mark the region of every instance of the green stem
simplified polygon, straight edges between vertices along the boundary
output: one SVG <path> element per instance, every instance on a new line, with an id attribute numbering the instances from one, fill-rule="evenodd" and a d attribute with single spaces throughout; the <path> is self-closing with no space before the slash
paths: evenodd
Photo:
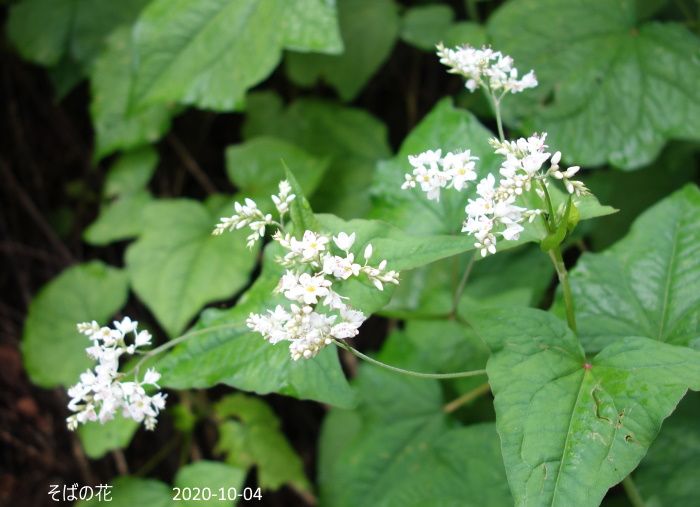
<path id="1" fill-rule="evenodd" d="M 452 306 L 450 314 L 452 316 L 456 315 L 458 308 L 459 302 L 462 296 L 471 273 L 477 258 L 477 253 L 475 252 L 467 265 L 460 281 L 454 293 Z"/>
<path id="2" fill-rule="evenodd" d="M 357 357 L 382 368 L 398 373 L 419 378 L 444 379 L 460 378 L 484 375 L 486 374 L 486 370 L 475 370 L 450 373 L 430 373 L 418 372 L 389 365 L 364 354 L 356 349 L 339 340 L 334 340 L 334 343 L 338 346 L 350 352 Z"/>
<path id="3" fill-rule="evenodd" d="M 635 507 L 645 507 L 645 503 L 644 500 L 632 479 L 631 476 L 627 476 L 622 482 L 623 487 L 629 499 L 631 504 Z"/>
<path id="4" fill-rule="evenodd" d="M 549 233 L 556 230 L 556 225 L 554 221 L 555 219 L 553 206 L 550 195 L 548 191 L 547 187 L 541 179 L 538 182 L 544 194 L 545 201 L 547 208 L 548 219 L 549 227 L 547 228 Z"/>
<path id="5" fill-rule="evenodd" d="M 549 251 L 550 258 L 551 258 L 558 276 L 559 281 L 563 289 L 567 320 L 569 326 L 572 331 L 577 332 L 573 300 L 572 294 L 567 271 L 564 263 L 560 247 L 559 246 Z"/>
<path id="6" fill-rule="evenodd" d="M 490 388 L 490 384 L 486 382 L 467 392 L 448 403 L 443 408 L 444 413 L 450 413 L 454 412 L 462 406 L 474 400 L 485 393 L 489 392 Z"/>
<path id="7" fill-rule="evenodd" d="M 500 108 L 500 100 L 492 96 L 492 101 L 494 106 L 494 110 L 496 117 L 499 136 L 501 142 L 505 141 L 505 138 L 503 128 L 501 115 Z"/>

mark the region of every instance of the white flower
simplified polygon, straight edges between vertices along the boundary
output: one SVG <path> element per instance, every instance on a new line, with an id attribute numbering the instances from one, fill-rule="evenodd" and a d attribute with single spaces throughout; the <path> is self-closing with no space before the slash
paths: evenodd
<path id="1" fill-rule="evenodd" d="M 146 371 L 146 372 L 144 376 L 143 384 L 147 384 L 154 385 L 158 388 L 157 383 L 161 376 L 161 375 L 152 368 L 151 368 Z"/>
<path id="2" fill-rule="evenodd" d="M 158 388 L 157 382 L 161 376 L 153 369 L 148 369 L 142 381 L 122 381 L 122 375 L 118 370 L 120 357 L 124 354 L 133 354 L 140 347 L 150 343 L 151 335 L 146 331 L 138 331 L 138 323 L 126 317 L 121 321 L 114 322 L 115 329 L 98 326 L 96 322 L 78 324 L 78 330 L 92 340 L 94 344 L 86 349 L 89 356 L 98 361 L 93 370 L 89 370 L 81 374 L 78 383 L 68 389 L 69 400 L 68 409 L 75 413 L 67 418 L 67 425 L 70 430 L 75 430 L 80 424 L 92 421 L 106 422 L 112 419 L 120 408 L 123 414 L 139 422 L 145 420 L 147 429 L 155 428 L 157 412 L 164 407 L 165 396 L 159 393 L 151 397 L 147 396 L 142 386 L 148 384 Z M 133 333 L 134 343 L 128 345 L 125 341 L 128 333 Z"/>
<path id="3" fill-rule="evenodd" d="M 326 246 L 329 240 L 328 237 L 306 230 L 303 236 L 301 244 L 301 252 L 303 259 L 308 260 L 317 258 L 321 252 L 326 251 Z"/>
<path id="4" fill-rule="evenodd" d="M 307 304 L 316 304 L 318 299 L 327 295 L 329 290 L 330 282 L 320 275 L 313 276 L 307 273 L 304 273 L 299 276 L 298 283 L 293 287 L 285 291 L 284 295 L 289 299 Z"/>
<path id="5" fill-rule="evenodd" d="M 333 237 L 334 242 L 338 248 L 344 251 L 348 252 L 354 243 L 356 236 L 354 232 L 349 235 L 344 232 L 340 232 L 338 235 Z"/>
<path id="6" fill-rule="evenodd" d="M 330 240 L 330 236 L 306 230 L 300 241 L 288 234 L 276 233 L 272 238 L 288 251 L 284 256 L 276 259 L 278 263 L 290 268 L 281 276 L 276 291 L 292 302 L 288 307 L 279 305 L 263 314 L 251 313 L 245 323 L 250 329 L 261 334 L 263 338 L 273 344 L 288 340 L 290 355 L 293 360 L 314 358 L 325 346 L 332 344 L 333 340 L 350 338 L 357 335 L 359 328 L 366 319 L 365 315 L 349 306 L 348 299 L 333 291 L 333 283 L 365 275 L 380 291 L 386 283 L 399 284 L 398 272 L 387 270 L 387 261 L 383 260 L 376 267 L 366 264 L 372 256 L 372 244 L 367 244 L 364 249 L 365 265 L 356 264 L 354 254 L 348 251 L 355 243 L 356 235 L 340 232 Z M 331 250 L 333 246 L 344 252 L 344 256 L 334 254 Z"/>
<path id="7" fill-rule="evenodd" d="M 284 216 L 289 210 L 289 206 L 291 202 L 295 199 L 296 195 L 291 193 L 291 186 L 287 180 L 282 180 L 279 184 L 279 195 L 272 195 L 271 198 L 276 207 L 277 211 L 279 212 L 280 216 Z"/>
<path id="8" fill-rule="evenodd" d="M 136 330 L 138 323 L 137 321 L 133 321 L 127 316 L 122 319 L 121 323 L 117 321 L 113 322 L 115 328 L 123 335 L 125 335 Z"/>
<path id="9" fill-rule="evenodd" d="M 138 347 L 148 345 L 150 345 L 152 337 L 150 333 L 146 330 L 142 330 L 136 334 L 134 342 L 135 346 Z"/>
<path id="10" fill-rule="evenodd" d="M 518 79 L 518 71 L 513 65 L 513 59 L 509 56 L 493 50 L 485 46 L 479 49 L 466 45 L 453 48 L 447 48 L 440 43 L 437 47 L 437 54 L 440 58 L 440 62 L 451 68 L 448 72 L 461 75 L 466 79 L 465 87 L 472 92 L 482 85 L 492 92 L 513 93 L 521 92 L 526 89 L 536 87 L 538 83 L 533 70 L 530 71 L 520 79 Z"/>
<path id="11" fill-rule="evenodd" d="M 470 149 L 460 153 L 454 153 L 450 152 L 446 154 L 442 162 L 443 169 L 449 177 L 451 186 L 459 191 L 467 187 L 467 182 L 476 180 L 477 176 L 475 169 L 475 162 L 478 158 L 471 155 Z"/>

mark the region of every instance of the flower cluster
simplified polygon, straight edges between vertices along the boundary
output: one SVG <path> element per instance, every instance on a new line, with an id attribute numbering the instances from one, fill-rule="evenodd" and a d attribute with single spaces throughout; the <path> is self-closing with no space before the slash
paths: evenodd
<path id="1" fill-rule="evenodd" d="M 113 328 L 99 326 L 95 321 L 77 324 L 78 331 L 86 336 L 92 341 L 92 345 L 86 349 L 87 355 L 99 363 L 92 370 L 88 370 L 80 375 L 80 382 L 70 388 L 67 393 L 71 399 L 67 407 L 75 413 L 66 419 L 69 430 L 75 430 L 79 424 L 91 421 L 105 422 L 111 420 L 120 408 L 123 416 L 145 424 L 146 428 L 150 430 L 155 428 L 159 411 L 164 408 L 166 395 L 159 392 L 153 395 L 148 395 L 144 387 L 148 385 L 158 388 L 159 373 L 152 369 L 147 370 L 141 382 L 136 378 L 132 381 L 120 381 L 124 375 L 118 372 L 120 357 L 125 354 L 130 355 L 136 353 L 138 349 L 151 344 L 151 334 L 145 330 L 139 331 L 137 322 L 126 317 L 121 321 L 115 321 Z M 133 342 L 127 345 L 127 337 L 133 333 Z"/>
<path id="2" fill-rule="evenodd" d="M 281 225 L 273 220 L 271 214 L 265 214 L 258 208 L 256 202 L 249 198 L 244 198 L 244 204 L 235 201 L 234 206 L 235 214 L 229 217 L 222 217 L 212 233 L 215 235 L 220 235 L 227 231 L 231 231 L 248 227 L 253 231 L 247 238 L 247 247 L 252 248 L 256 241 L 264 237 L 265 233 L 266 227 L 270 225 Z M 284 216 L 289 210 L 289 205 L 295 198 L 295 194 L 291 193 L 291 186 L 285 179 L 279 183 L 279 194 L 271 196 L 282 221 Z"/>
<path id="3" fill-rule="evenodd" d="M 538 207 L 530 209 L 516 205 L 516 201 L 523 193 L 531 190 L 535 181 L 547 186 L 550 177 L 563 182 L 568 192 L 577 196 L 587 194 L 588 190 L 582 182 L 570 179 L 579 171 L 578 165 L 562 171 L 559 165 L 561 153 L 557 152 L 553 155 L 547 151 L 546 134 L 536 135 L 507 142 L 491 139 L 491 144 L 497 154 L 501 155 L 504 159 L 499 169 L 500 178 L 498 182 L 492 173 L 481 179 L 476 186 L 476 199 L 469 199 L 465 209 L 467 215 L 462 230 L 476 237 L 475 246 L 483 256 L 495 253 L 498 235 L 507 240 L 517 240 L 524 229 L 523 224 L 526 220 L 531 222 L 544 211 Z M 417 182 L 430 199 L 439 199 L 440 189 L 451 186 L 458 190 L 466 187 L 466 182 L 476 180 L 475 159 L 468 151 L 462 152 L 459 164 L 452 164 L 451 153 L 442 159 L 440 150 L 434 151 L 430 150 L 415 156 L 409 156 L 409 163 L 414 167 L 413 174 L 406 174 L 402 189 L 415 187 Z M 545 194 L 539 185 L 534 188 L 541 199 Z M 542 168 L 549 159 L 550 166 L 546 171 Z"/>
<path id="4" fill-rule="evenodd" d="M 490 92 L 511 93 L 517 93 L 529 88 L 537 87 L 538 82 L 532 69 L 519 80 L 518 75 L 518 70 L 514 67 L 512 58 L 488 47 L 483 47 L 479 49 L 466 45 L 453 48 L 447 48 L 441 44 L 437 45 L 437 54 L 440 58 L 440 62 L 450 68 L 449 72 L 461 75 L 466 79 L 466 88 L 472 92 L 481 86 L 485 86 Z"/>
<path id="5" fill-rule="evenodd" d="M 266 314 L 251 313 L 247 321 L 248 327 L 261 334 L 272 344 L 289 340 L 289 351 L 293 360 L 313 358 L 320 350 L 334 340 L 354 337 L 367 317 L 361 312 L 349 306 L 345 298 L 334 291 L 332 282 L 346 280 L 363 274 L 381 291 L 386 283 L 399 284 L 398 272 L 386 270 L 387 260 L 382 260 L 376 268 L 367 264 L 373 253 L 371 243 L 364 248 L 364 264 L 357 263 L 351 249 L 355 241 L 355 234 L 340 233 L 332 237 L 307 230 L 300 240 L 279 231 L 272 237 L 288 252 L 276 261 L 287 268 L 275 290 L 290 301 L 288 308 L 278 304 L 274 310 L 268 310 Z M 344 255 L 338 255 L 331 252 L 333 245 Z"/>
<path id="6" fill-rule="evenodd" d="M 479 158 L 471 155 L 470 150 L 454 153 L 448 152 L 443 158 L 441 150 L 429 150 L 417 155 L 412 155 L 408 157 L 410 163 L 414 168 L 411 174 L 406 174 L 402 189 L 413 188 L 418 184 L 422 191 L 426 192 L 428 199 L 439 201 L 441 189 L 446 188 L 453 188 L 459 191 L 468 187 L 468 182 L 476 180 L 477 176 L 475 169 L 475 163 Z"/>

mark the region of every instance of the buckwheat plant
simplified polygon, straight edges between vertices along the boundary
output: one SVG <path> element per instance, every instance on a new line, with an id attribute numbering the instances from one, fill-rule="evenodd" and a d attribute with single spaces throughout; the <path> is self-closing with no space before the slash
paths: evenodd
<path id="1" fill-rule="evenodd" d="M 385 284 L 399 284 L 399 273 L 387 269 L 387 261 L 383 260 L 375 267 L 368 264 L 374 249 L 368 242 L 363 251 L 364 264 L 359 264 L 351 251 L 356 239 L 355 233 L 340 232 L 336 237 L 305 229 L 300 240 L 288 233 L 284 225 L 284 217 L 295 197 L 288 182 L 283 180 L 279 185 L 279 194 L 271 197 L 280 216 L 279 221 L 273 221 L 271 215 L 264 215 L 259 211 L 256 203 L 250 199 L 245 199 L 245 205 L 234 203 L 235 215 L 222 218 L 214 230 L 213 235 L 248 226 L 254 231 L 248 238 L 249 247 L 264 236 L 266 226 L 271 225 L 278 227 L 271 238 L 286 251 L 285 255 L 276 258 L 276 262 L 286 268 L 275 290 L 283 295 L 289 302 L 287 306 L 279 305 L 263 314 L 251 313 L 246 322 L 250 329 L 259 333 L 272 344 L 288 340 L 292 360 L 308 359 L 317 355 L 321 349 L 337 341 L 357 336 L 359 328 L 368 317 L 360 311 L 352 308 L 346 298 L 337 293 L 333 287 L 333 283 L 363 276 L 371 282 L 377 290 L 382 291 Z"/>
<path id="2" fill-rule="evenodd" d="M 104 423 L 112 419 L 120 410 L 124 418 L 130 418 L 138 422 L 144 422 L 146 429 L 151 430 L 155 428 L 159 411 L 165 407 L 166 395 L 158 392 L 152 395 L 147 394 L 145 386 L 151 386 L 157 389 L 160 376 L 154 369 L 147 369 L 142 380 L 138 379 L 138 369 L 134 370 L 133 380 L 124 381 L 128 375 L 119 372 L 119 361 L 122 356 L 138 353 L 140 348 L 151 344 L 151 334 L 145 330 L 138 331 L 138 323 L 126 317 L 121 321 L 115 321 L 112 328 L 100 325 L 94 321 L 77 324 L 77 330 L 92 340 L 92 345 L 86 349 L 88 356 L 97 361 L 97 366 L 80 375 L 80 382 L 71 387 L 67 392 L 71 399 L 67 407 L 75 413 L 67 418 L 67 425 L 70 430 L 74 430 L 82 423 L 97 421 Z M 127 341 L 130 335 L 134 341 Z"/>
<path id="3" fill-rule="evenodd" d="M 440 62 L 449 67 L 448 72 L 461 75 L 466 80 L 465 87 L 472 92 L 479 88 L 483 89 L 492 105 L 500 137 L 489 140 L 494 152 L 503 158 L 497 177 L 490 173 L 475 184 L 475 198 L 468 198 L 465 207 L 466 216 L 461 230 L 475 238 L 474 246 L 482 257 L 496 253 L 499 238 L 517 241 L 524 230 L 523 224 L 541 218 L 548 234 L 554 236 L 568 223 L 572 206 L 576 206 L 575 198 L 590 193 L 582 182 L 572 179 L 581 168 L 575 166 L 564 169 L 560 168 L 561 152 L 550 153 L 546 141 L 547 133 L 534 134 L 528 138 L 506 140 L 503 131 L 500 104 L 507 93 L 518 93 L 538 85 L 533 69 L 521 78 L 512 58 L 488 47 L 477 49 L 466 45 L 448 49 L 439 43 L 437 52 Z M 401 189 L 421 188 L 429 200 L 439 200 L 442 189 L 467 190 L 476 181 L 478 157 L 473 156 L 469 148 L 459 152 L 447 152 L 444 157 L 440 148 L 409 156 L 408 161 L 413 168 L 412 172 L 406 174 Z M 567 277 L 558 243 L 550 246 L 544 241 L 542 246 L 551 256 L 564 289 L 570 326 L 575 329 L 574 317 Z M 570 196 L 566 206 L 554 210 L 549 190 L 550 185 L 559 181 Z M 534 188 L 534 196 L 529 195 Z"/>

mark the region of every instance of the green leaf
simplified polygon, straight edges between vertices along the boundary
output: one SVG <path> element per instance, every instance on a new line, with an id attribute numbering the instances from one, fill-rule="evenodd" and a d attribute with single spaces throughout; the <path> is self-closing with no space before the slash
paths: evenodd
<path id="1" fill-rule="evenodd" d="M 116 27 L 131 23 L 148 0 L 121 0 L 117 2 L 110 0 L 24 0 L 17 3 L 11 8 L 8 23 L 8 35 L 24 58 L 46 66 L 58 64 L 65 54 L 86 68 L 99 52 L 106 36 Z"/>
<path id="2" fill-rule="evenodd" d="M 129 92 L 133 84 L 131 71 L 132 67 L 132 47 L 130 30 L 123 28 L 115 31 L 108 39 L 107 48 L 97 59 L 91 73 L 91 98 L 90 110 L 92 121 L 96 132 L 95 157 L 99 159 L 118 150 L 131 149 L 157 141 L 169 128 L 172 110 L 164 105 L 155 105 L 136 111 L 128 110 Z"/>
<path id="3" fill-rule="evenodd" d="M 244 128 L 244 136 L 248 139 L 258 136 L 273 136 L 287 140 L 317 157 L 330 158 L 330 165 L 318 190 L 313 197 L 312 204 L 317 211 L 330 212 L 346 218 L 363 217 L 369 208 L 369 188 L 377 159 L 389 157 L 390 153 L 385 126 L 365 111 L 342 106 L 329 102 L 305 99 L 296 101 L 284 110 L 278 97 L 269 93 L 257 93 L 250 96 L 248 102 L 248 114 Z"/>
<path id="4" fill-rule="evenodd" d="M 688 185 L 649 209 L 636 220 L 627 236 L 603 253 L 583 255 L 570 275 L 580 337 L 587 351 L 599 350 L 612 341 L 628 336 L 641 336 L 678 345 L 687 345 L 700 335 L 700 293 L 697 289 L 700 283 L 700 224 L 697 218 L 700 213 L 700 191 L 696 185 Z"/>
<path id="5" fill-rule="evenodd" d="M 289 213 L 291 221 L 294 227 L 294 232 L 297 237 L 301 237 L 306 230 L 319 231 L 319 224 L 308 201 L 305 196 L 302 188 L 289 168 L 285 165 L 285 178 L 290 184 L 293 193 L 296 197 L 290 204 L 289 209 Z"/>
<path id="6" fill-rule="evenodd" d="M 138 192 L 144 189 L 150 180 L 154 173 L 158 162 L 158 153 L 151 147 L 146 147 L 139 149 L 127 152 L 120 156 L 117 160 L 110 168 L 104 183 L 104 188 L 103 192 L 105 197 L 112 197 L 134 193 Z"/>
<path id="7" fill-rule="evenodd" d="M 700 412 L 700 397 L 696 394 L 689 394 L 684 399 L 672 416 L 665 421 L 660 433 L 634 474 L 634 480 L 647 505 L 653 506 L 680 507 L 700 504 L 700 495 L 693 479 L 700 468 L 700 429 L 697 423 Z"/>
<path id="8" fill-rule="evenodd" d="M 507 487 L 493 424 L 483 424 L 460 428 L 450 423 L 442 408 L 443 403 L 438 381 L 407 378 L 368 365 L 362 367 L 355 383 L 362 400 L 356 411 L 333 410 L 323 423 L 320 447 L 319 480 L 321 504 L 333 507 L 362 505 L 369 497 L 375 505 L 391 506 L 448 505 L 503 507 L 512 503 Z"/>
<path id="9" fill-rule="evenodd" d="M 292 168 L 300 183 L 305 195 L 311 195 L 318 185 L 328 167 L 329 159 L 316 157 L 293 144 L 281 139 L 273 137 L 256 137 L 242 144 L 230 146 L 226 149 L 226 168 L 230 180 L 241 191 L 252 196 L 261 198 L 260 206 L 270 200 L 270 195 L 278 193 L 278 183 L 286 177 L 284 165 Z"/>
<path id="10" fill-rule="evenodd" d="M 296 0 L 283 3 L 285 11 L 284 19 L 282 20 L 284 37 L 283 44 L 286 49 L 302 52 L 310 51 L 322 53 L 336 54 L 342 52 L 343 46 L 339 28 L 335 3 L 324 0 Z"/>
<path id="11" fill-rule="evenodd" d="M 591 359 L 587 359 L 577 339 L 564 323 L 549 313 L 532 309 L 510 309 L 485 312 L 472 322 L 492 351 L 487 370 L 495 401 L 498 430 L 509 483 L 517 505 L 578 506 L 598 506 L 609 487 L 619 482 L 637 466 L 657 434 L 664 419 L 669 416 L 688 388 L 700 390 L 700 352 L 639 337 L 628 337 L 617 340 Z"/>
<path id="12" fill-rule="evenodd" d="M 564 153 L 566 159 L 580 165 L 600 165 L 607 162 L 624 169 L 634 169 L 652 161 L 668 139 L 700 139 L 700 98 L 695 87 L 700 78 L 700 65 L 688 65 L 689 60 L 700 58 L 700 39 L 680 24 L 651 22 L 639 23 L 635 1 L 584 0 L 575 2 L 567 0 L 514 0 L 506 4 L 491 17 L 488 29 L 495 48 L 513 56 L 522 73 L 533 67 L 541 84 L 537 90 L 508 98 L 509 106 L 517 107 L 520 117 L 526 117 L 528 129 L 549 132 L 549 145 Z"/>
<path id="13" fill-rule="evenodd" d="M 344 51 L 342 55 L 335 56 L 325 55 L 310 55 L 291 53 L 287 54 L 286 67 L 287 73 L 291 80 L 302 86 L 310 86 L 321 78 L 335 88 L 341 98 L 346 102 L 354 99 L 391 53 L 399 31 L 399 19 L 396 5 L 393 0 L 339 0 L 338 9 L 340 28 L 344 44 Z"/>
<path id="14" fill-rule="evenodd" d="M 400 35 L 402 40 L 420 49 L 428 51 L 434 51 L 436 44 L 442 41 L 453 22 L 454 14 L 451 7 L 441 4 L 435 5 L 426 5 L 409 8 L 403 15 Z"/>
<path id="15" fill-rule="evenodd" d="M 543 252 L 547 252 L 559 246 L 563 241 L 571 225 L 570 219 L 571 215 L 570 215 L 572 207 L 572 199 L 570 195 L 567 200 L 563 215 L 559 219 L 559 223 L 556 228 L 556 230 L 547 235 L 540 244 L 541 249 Z M 576 222 L 578 222 L 578 211 L 576 211 Z M 577 209 L 575 205 L 573 209 Z"/>
<path id="16" fill-rule="evenodd" d="M 474 22 L 460 22 L 452 24 L 440 39 L 446 46 L 450 47 L 467 44 L 476 47 L 481 47 L 487 43 L 487 38 L 485 29 L 481 24 Z"/>
<path id="17" fill-rule="evenodd" d="M 204 490 L 208 487 L 212 494 L 212 499 L 206 500 L 207 493 L 203 493 L 202 497 L 197 500 L 181 500 L 173 503 L 182 507 L 219 507 L 231 505 L 235 502 L 225 502 L 229 488 L 235 488 L 239 493 L 243 486 L 246 474 L 245 470 L 221 462 L 202 460 L 185 466 L 179 469 L 174 480 L 174 487 Z M 220 490 L 223 490 L 223 499 Z"/>
<path id="18" fill-rule="evenodd" d="M 154 200 L 151 194 L 145 190 L 117 198 L 112 202 L 108 202 L 100 211 L 98 218 L 84 231 L 83 238 L 87 243 L 100 246 L 108 244 L 115 241 L 119 241 L 136 237 L 144 230 L 141 220 L 145 211 Z"/>
<path id="19" fill-rule="evenodd" d="M 217 415 L 222 418 L 237 418 L 242 422 L 227 420 L 219 426 L 219 439 L 215 450 L 226 455 L 226 461 L 235 466 L 246 469 L 256 465 L 258 482 L 262 488 L 275 490 L 285 484 L 289 484 L 301 491 L 310 491 L 310 485 L 304 473 L 303 463 L 282 432 L 278 418 L 265 402 L 257 398 L 240 394 L 224 397 L 215 408 Z"/>
<path id="20" fill-rule="evenodd" d="M 22 350 L 25 366 L 32 382 L 43 387 L 68 386 L 77 382 L 78 376 L 92 364 L 85 351 L 90 342 L 76 331 L 77 323 L 94 320 L 102 323 L 117 312 L 126 302 L 128 287 L 126 274 L 97 261 L 93 261 L 68 268 L 42 288 L 30 305 L 23 332 Z"/>
<path id="21" fill-rule="evenodd" d="M 137 506 L 160 507 L 171 507 L 173 504 L 173 493 L 171 488 L 162 482 L 156 480 L 131 477 L 118 477 L 112 482 L 110 507 L 132 507 Z M 96 496 L 91 501 L 82 501 L 75 504 L 79 507 L 98 507 L 104 505 L 105 500 L 100 501 Z M 96 494 L 98 488 L 93 485 L 93 492 Z"/>
<path id="22" fill-rule="evenodd" d="M 154 0 L 144 11 L 137 22 L 134 31 L 137 60 L 132 100 L 135 107 L 164 102 L 177 102 L 220 111 L 241 110 L 246 90 L 266 78 L 278 64 L 283 47 L 308 50 L 337 52 L 340 48 L 333 16 L 334 7 L 320 0 L 208 0 L 193 3 L 186 0 Z M 310 24 L 321 22 L 321 26 Z"/>
<path id="23" fill-rule="evenodd" d="M 181 333 L 189 321 L 205 304 L 232 296 L 246 285 L 255 263 L 255 252 L 246 248 L 244 239 L 246 231 L 238 231 L 215 237 L 211 233 L 220 216 L 231 213 L 218 207 L 213 210 L 193 200 L 174 199 L 157 201 L 147 206 L 142 215 L 142 235 L 127 250 L 125 258 L 130 279 L 134 290 L 141 300 L 147 305 L 170 336 L 174 337 Z"/>
<path id="24" fill-rule="evenodd" d="M 118 415 L 116 418 L 103 424 L 96 422 L 89 422 L 79 427 L 78 432 L 83 448 L 87 456 L 93 459 L 99 459 L 111 450 L 126 448 L 129 444 L 140 424 L 131 419 L 126 419 Z"/>
<path id="25" fill-rule="evenodd" d="M 142 230 L 141 218 L 145 209 L 153 200 L 151 194 L 144 189 L 154 173 L 158 160 L 157 152 L 151 146 L 131 151 L 122 155 L 110 168 L 104 183 L 103 192 L 103 204 L 97 218 L 83 233 L 83 237 L 86 242 L 96 245 L 104 245 L 114 241 L 128 239 L 138 236 Z"/>
<path id="26" fill-rule="evenodd" d="M 617 213 L 603 218 L 596 223 L 596 227 L 586 231 L 591 241 L 594 250 L 599 251 L 620 239 L 626 234 L 635 218 L 652 205 L 681 187 L 685 184 L 694 180 L 698 171 L 695 163 L 696 147 L 691 144 L 671 143 L 656 162 L 635 172 L 609 171 L 596 171 L 585 179 L 585 183 L 598 198 L 621 210 Z"/>

